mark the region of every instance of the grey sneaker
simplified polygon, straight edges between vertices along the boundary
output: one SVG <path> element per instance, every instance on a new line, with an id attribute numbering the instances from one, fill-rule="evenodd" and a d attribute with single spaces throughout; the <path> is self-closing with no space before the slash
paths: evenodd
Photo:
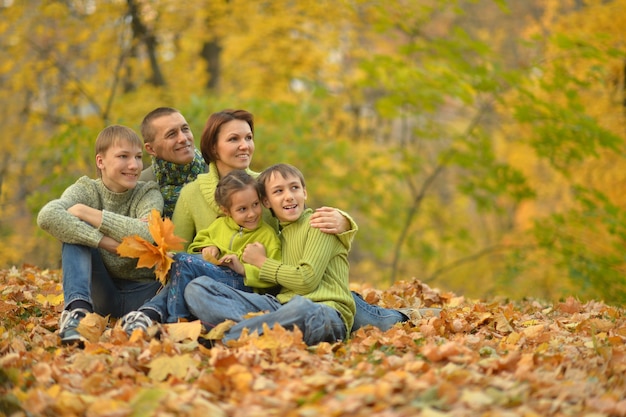
<path id="1" fill-rule="evenodd" d="M 152 321 L 147 315 L 140 311 L 131 311 L 124 316 L 121 320 L 121 324 L 122 328 L 127 334 L 129 336 L 133 335 L 134 330 L 138 329 L 142 330 L 147 335 L 147 329 L 152 325 Z"/>
<path id="2" fill-rule="evenodd" d="M 77 330 L 79 323 L 89 312 L 88 310 L 81 308 L 70 310 L 64 310 L 61 315 L 59 330 L 59 334 L 62 344 L 84 343 L 85 339 Z"/>

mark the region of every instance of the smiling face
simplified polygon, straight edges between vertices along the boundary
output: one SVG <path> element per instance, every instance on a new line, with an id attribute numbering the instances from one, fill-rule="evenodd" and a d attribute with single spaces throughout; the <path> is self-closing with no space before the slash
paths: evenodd
<path id="1" fill-rule="evenodd" d="M 233 218 L 234 221 L 240 226 L 250 230 L 254 230 L 259 226 L 262 216 L 262 208 L 258 194 L 254 185 L 250 185 L 241 190 L 238 190 L 231 193 L 230 198 L 230 208 L 221 207 L 225 214 Z"/>
<path id="2" fill-rule="evenodd" d="M 217 157 L 216 164 L 220 177 L 223 177 L 231 171 L 237 169 L 247 169 L 251 162 L 255 147 L 252 130 L 249 124 L 245 120 L 234 119 L 223 124 L 220 128 L 215 146 L 215 153 Z"/>
<path id="3" fill-rule="evenodd" d="M 100 171 L 102 180 L 105 186 L 110 190 L 117 193 L 121 193 L 133 188 L 136 186 L 139 176 L 143 167 L 142 158 L 142 149 L 141 147 L 126 140 L 120 139 L 114 142 L 106 151 L 96 154 L 96 164 Z"/>
<path id="4" fill-rule="evenodd" d="M 307 196 L 306 190 L 299 177 L 288 173 L 284 178 L 280 172 L 273 172 L 264 183 L 265 189 L 265 197 L 262 202 L 266 207 L 271 209 L 280 222 L 292 222 L 297 220 L 302 214 L 305 208 L 305 203 Z"/>
<path id="5" fill-rule="evenodd" d="M 153 141 L 145 143 L 145 148 L 148 153 L 160 159 L 180 165 L 185 165 L 189 163 L 194 159 L 195 153 L 194 137 L 188 124 L 182 114 L 176 112 L 158 117 L 151 122 L 154 135 Z"/>

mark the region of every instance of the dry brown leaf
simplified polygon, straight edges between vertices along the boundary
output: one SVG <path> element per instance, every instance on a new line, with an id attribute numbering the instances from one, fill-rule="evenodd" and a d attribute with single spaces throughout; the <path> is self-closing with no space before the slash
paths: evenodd
<path id="1" fill-rule="evenodd" d="M 169 338 L 176 342 L 179 342 L 187 339 L 196 341 L 200 335 L 202 331 L 202 323 L 198 320 L 190 322 L 181 322 L 177 323 L 167 324 L 163 326 L 166 330 Z"/>
<path id="2" fill-rule="evenodd" d="M 219 324 L 209 331 L 205 338 L 212 340 L 221 340 L 224 336 L 224 335 L 230 328 L 237 323 L 231 320 L 227 320 Z"/>
<path id="3" fill-rule="evenodd" d="M 106 318 L 99 315 L 95 313 L 89 313 L 82 319 L 80 321 L 76 330 L 91 343 L 96 343 L 100 338 L 104 332 L 108 323 L 108 315 Z"/>
<path id="4" fill-rule="evenodd" d="M 182 379 L 188 374 L 189 369 L 198 367 L 199 362 L 190 355 L 188 354 L 183 354 L 170 357 L 165 355 L 160 356 L 152 360 L 149 365 L 150 371 L 148 375 L 151 379 L 158 381 L 164 381 L 169 376 L 173 376 Z"/>

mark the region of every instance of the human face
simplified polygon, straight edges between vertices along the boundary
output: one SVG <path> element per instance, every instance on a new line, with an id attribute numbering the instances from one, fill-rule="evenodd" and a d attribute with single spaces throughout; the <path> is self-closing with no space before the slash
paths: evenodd
<path id="1" fill-rule="evenodd" d="M 124 140 L 119 140 L 104 152 L 96 155 L 96 163 L 101 172 L 101 177 L 104 185 L 110 190 L 119 194 L 135 187 L 143 167 L 142 158 L 142 148 L 132 144 Z"/>
<path id="2" fill-rule="evenodd" d="M 290 174 L 285 178 L 279 173 L 273 173 L 265 183 L 265 190 L 267 196 L 262 203 L 268 208 L 272 209 L 276 217 L 282 222 L 292 222 L 298 220 L 305 208 L 305 201 L 307 197 L 306 189 L 302 184 L 299 178 Z"/>
<path id="3" fill-rule="evenodd" d="M 221 178 L 231 171 L 237 169 L 247 169 L 250 165 L 255 147 L 252 132 L 249 124 L 243 120 L 235 119 L 223 124 L 219 131 L 215 151 L 217 156 L 216 165 Z"/>
<path id="4" fill-rule="evenodd" d="M 258 227 L 262 217 L 262 208 L 257 191 L 252 185 L 241 190 L 233 192 L 230 197 L 230 208 L 228 209 L 222 206 L 222 210 L 229 216 L 240 226 L 250 230 L 254 230 Z"/>
<path id="5" fill-rule="evenodd" d="M 153 141 L 145 144 L 145 148 L 148 153 L 160 159 L 180 165 L 185 165 L 189 163 L 194 159 L 195 153 L 194 137 L 190 128 L 184 117 L 179 113 L 172 113 L 157 118 L 152 121 L 152 127 L 155 132 L 155 137 Z"/>

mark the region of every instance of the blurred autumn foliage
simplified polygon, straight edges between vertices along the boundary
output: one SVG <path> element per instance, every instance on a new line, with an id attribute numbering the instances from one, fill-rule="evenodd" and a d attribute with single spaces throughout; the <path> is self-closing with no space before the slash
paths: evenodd
<path id="1" fill-rule="evenodd" d="M 441 317 L 427 317 L 398 325 L 385 332 L 369 327 L 358 330 L 348 342 L 306 347 L 299 333 L 276 328 L 261 336 L 245 335 L 229 347 L 217 346 L 207 350 L 196 341 L 201 328 L 197 321 L 162 326 L 160 338 L 144 338 L 136 331 L 130 338 L 112 321 L 92 314 L 83 320 L 80 331 L 89 338 L 83 349 L 60 346 L 57 329 L 59 313 L 63 305 L 58 272 L 29 267 L 0 271 L 0 415 L 5 416 L 194 416 L 366 416 L 370 417 L 521 416 L 626 416 L 626 311 L 595 301 L 583 303 L 573 298 L 553 304 L 530 300 L 512 303 L 505 300 L 479 301 L 434 289 L 416 280 L 398 282 L 384 292 L 364 286 L 357 289 L 370 301 L 392 307 L 443 306 Z"/>
<path id="2" fill-rule="evenodd" d="M 85 173 L 93 173 L 93 143 L 99 130 L 109 123 L 122 123 L 137 129 L 144 115 L 157 106 L 175 106 L 184 113 L 198 139 L 208 114 L 226 107 L 246 108 L 256 115 L 256 147 L 252 168 L 257 170 L 281 160 L 299 166 L 308 178 L 312 206 L 331 205 L 347 210 L 361 226 L 351 253 L 352 282 L 383 287 L 412 278 L 472 297 L 504 295 L 517 299 L 528 296 L 554 301 L 573 295 L 580 299 L 622 303 L 626 300 L 624 248 L 626 244 L 625 81 L 626 0 L 460 0 L 318 1 L 112 0 L 0 1 L 0 119 L 3 129 L 0 163 L 0 266 L 7 268 L 25 263 L 58 269 L 60 245 L 36 229 L 34 218 L 40 207 Z"/>

